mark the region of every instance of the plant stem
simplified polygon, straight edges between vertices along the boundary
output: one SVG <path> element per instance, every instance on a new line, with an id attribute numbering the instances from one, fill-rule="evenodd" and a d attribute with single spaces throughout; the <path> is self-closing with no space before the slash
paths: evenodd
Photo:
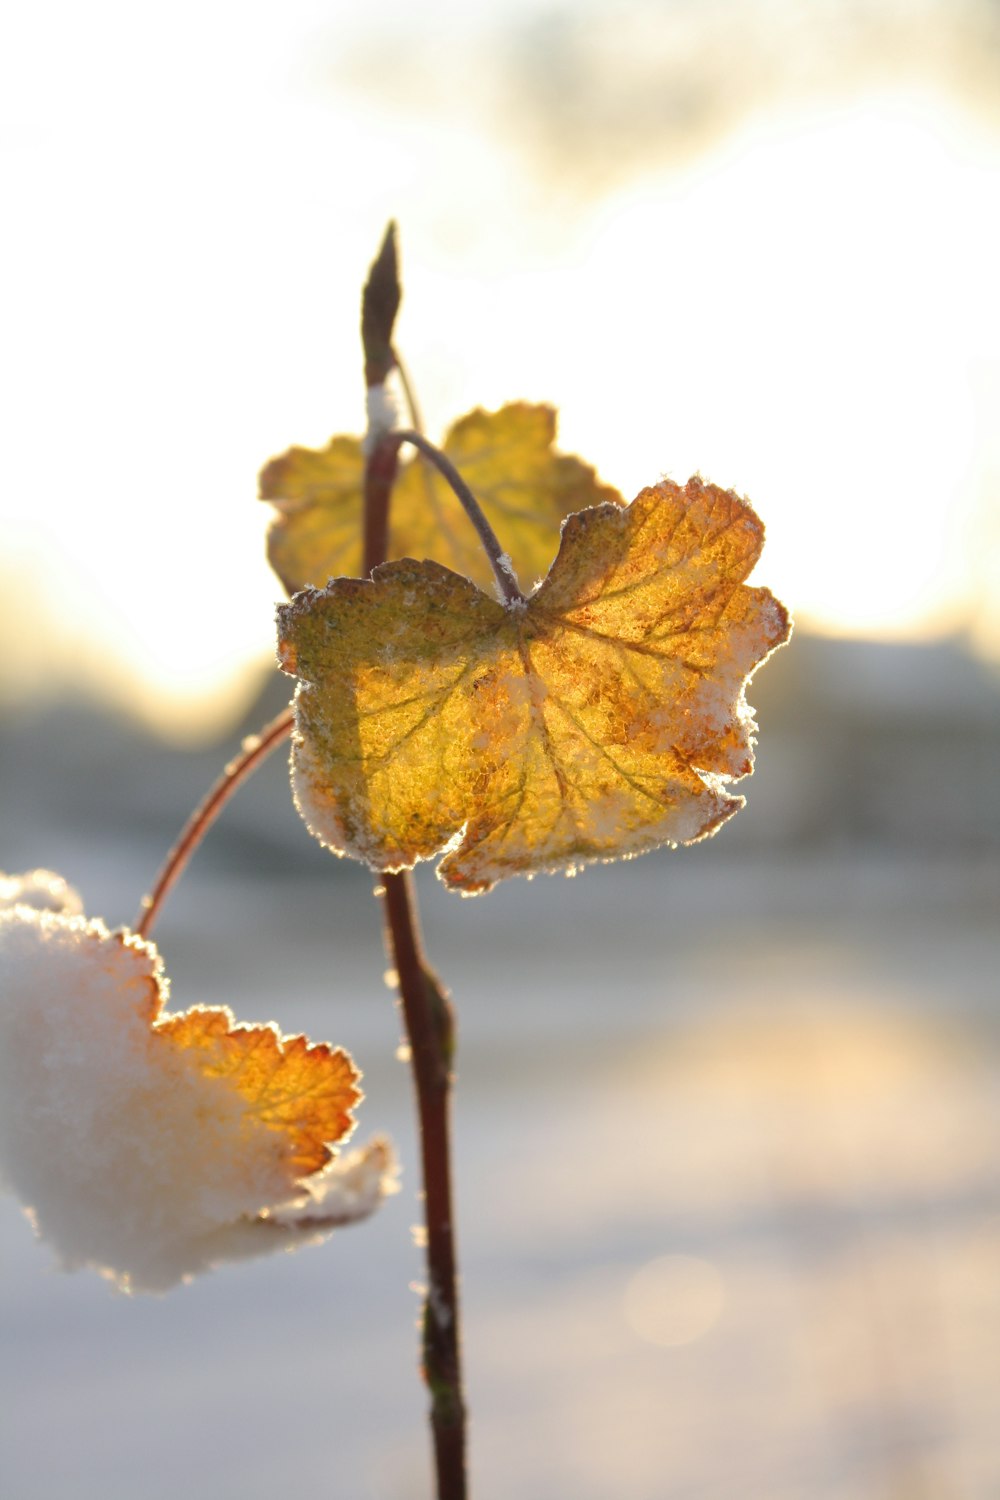
<path id="1" fill-rule="evenodd" d="M 428 1283 L 423 1316 L 423 1374 L 431 1395 L 431 1418 L 438 1500 L 466 1500 L 465 1460 L 466 1428 L 460 1354 L 460 1325 L 450 1163 L 450 1104 L 454 1047 L 454 1022 L 450 1002 L 427 963 L 422 948 L 411 880 L 407 873 L 384 874 L 380 889 L 385 909 L 387 940 L 396 974 L 408 1040 L 418 1108 L 424 1199 Z M 398 460 L 399 436 L 391 432 L 378 443 L 369 458 L 365 478 L 365 573 L 385 559 L 388 530 L 388 509 Z"/>
<path id="2" fill-rule="evenodd" d="M 450 1162 L 450 1110 L 455 1025 L 450 1001 L 425 961 L 418 929 L 411 880 L 405 872 L 383 876 L 387 936 L 396 969 L 419 1109 L 428 1281 L 422 1323 L 423 1374 L 432 1398 L 430 1413 L 434 1447 L 438 1500 L 466 1500 L 465 1447 L 466 1418 L 461 1373 L 459 1308 Z"/>
<path id="3" fill-rule="evenodd" d="M 393 434 L 377 443 L 366 464 L 364 483 L 365 500 L 363 545 L 364 549 L 363 574 L 369 574 L 374 567 L 386 559 L 388 551 L 388 523 L 390 498 L 398 467 L 399 445 Z"/>
<path id="4" fill-rule="evenodd" d="M 446 455 L 417 430 L 396 430 L 390 436 L 398 444 L 407 441 L 431 462 L 453 490 L 476 529 L 490 562 L 503 600 L 510 605 L 523 604 L 525 601 L 509 558 L 503 551 L 497 537 L 470 488 Z"/>
<path id="5" fill-rule="evenodd" d="M 234 792 L 280 742 L 288 737 L 293 727 L 293 715 L 289 707 L 256 734 L 245 740 L 240 754 L 231 761 L 189 818 L 179 838 L 162 866 L 151 894 L 143 899 L 134 930 L 140 937 L 148 938 L 170 890 L 198 846 Z"/>

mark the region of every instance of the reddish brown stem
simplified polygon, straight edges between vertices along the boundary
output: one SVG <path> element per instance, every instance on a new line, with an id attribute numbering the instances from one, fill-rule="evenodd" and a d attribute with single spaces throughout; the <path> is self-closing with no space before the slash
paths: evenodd
<path id="1" fill-rule="evenodd" d="M 450 1113 L 454 1024 L 450 1002 L 427 964 L 421 944 L 410 877 L 405 872 L 383 876 L 387 934 L 397 974 L 418 1103 L 423 1184 L 428 1283 L 423 1314 L 423 1372 L 430 1394 L 438 1500 L 466 1500 L 466 1417 L 462 1383 L 458 1286 L 451 1186 Z"/>
<path id="2" fill-rule="evenodd" d="M 390 498 L 398 467 L 399 447 L 393 436 L 378 443 L 369 457 L 365 472 L 364 545 L 364 560 L 363 571 L 367 574 L 388 556 L 388 523 Z"/>
<path id="3" fill-rule="evenodd" d="M 232 760 L 190 817 L 161 869 L 151 894 L 144 898 L 135 926 L 136 933 L 142 937 L 148 937 L 170 890 L 198 846 L 234 792 L 280 742 L 288 737 L 293 726 L 293 716 L 290 707 L 245 742 L 240 754 Z"/>
<path id="4" fill-rule="evenodd" d="M 459 1303 L 451 1186 L 450 1117 L 454 1023 L 450 1003 L 427 963 L 422 949 L 412 883 L 407 873 L 384 874 L 382 885 L 388 944 L 397 976 L 417 1098 L 424 1193 L 428 1285 L 423 1314 L 423 1373 L 431 1395 L 431 1416 L 438 1500 L 466 1500 L 466 1420 L 461 1371 Z M 399 442 L 396 434 L 388 434 L 377 444 L 368 461 L 365 482 L 365 572 L 369 572 L 386 556 L 389 503 L 398 460 Z"/>

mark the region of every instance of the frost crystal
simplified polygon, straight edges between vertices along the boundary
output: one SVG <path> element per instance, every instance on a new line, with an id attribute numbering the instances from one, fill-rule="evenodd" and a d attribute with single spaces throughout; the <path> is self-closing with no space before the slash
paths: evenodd
<path id="1" fill-rule="evenodd" d="M 399 1166 L 390 1140 L 379 1136 L 367 1145 L 329 1163 L 326 1167 L 305 1180 L 308 1195 L 274 1209 L 270 1216 L 274 1222 L 291 1227 L 314 1228 L 333 1227 L 358 1221 L 371 1215 L 384 1197 L 399 1192 Z"/>
<path id="2" fill-rule="evenodd" d="M 363 450 L 366 456 L 370 454 L 381 439 L 396 428 L 398 424 L 398 409 L 394 395 L 385 384 L 368 387 L 366 401 L 368 425 L 366 435 L 363 441 Z"/>
<path id="3" fill-rule="evenodd" d="M 62 913 L 67 916 L 81 915 L 83 909 L 82 902 L 77 892 L 61 877 L 48 870 L 38 869 L 21 875 L 11 876 L 0 873 L 0 911 L 20 904 L 40 910 Z"/>
<path id="4" fill-rule="evenodd" d="M 160 1013 L 169 988 L 156 947 L 124 931 L 110 933 L 101 922 L 35 909 L 22 902 L 0 910 L 0 1184 L 15 1193 L 63 1269 L 92 1267 L 125 1291 L 159 1292 L 227 1260 L 243 1259 L 322 1240 L 334 1225 L 369 1215 L 395 1180 L 391 1150 L 383 1141 L 305 1176 L 297 1173 L 284 1137 L 225 1072 L 207 1070 L 196 1049 L 177 1045 Z"/>

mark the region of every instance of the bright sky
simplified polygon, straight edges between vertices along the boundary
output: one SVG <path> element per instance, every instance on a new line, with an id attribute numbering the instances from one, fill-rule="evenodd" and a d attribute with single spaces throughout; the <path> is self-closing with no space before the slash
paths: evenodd
<path id="1" fill-rule="evenodd" d="M 560 407 L 562 446 L 588 459 L 628 496 L 665 473 L 683 481 L 692 471 L 750 496 L 769 528 L 759 579 L 783 594 L 802 623 L 828 631 L 906 638 L 962 629 L 1000 656 L 1000 298 L 1000 132 L 937 89 L 882 80 L 849 95 L 789 99 L 687 158 L 623 175 L 622 185 L 572 199 L 479 116 L 460 129 L 431 111 L 394 112 L 359 90 L 330 84 L 316 64 L 316 37 L 357 40 L 347 8 L 304 0 L 282 6 L 71 4 L 25 6 L 0 35 L 0 173 L 10 221 L 0 299 L 3 407 L 0 586 L 0 698 L 76 684 L 132 706 L 175 737 L 218 729 L 243 703 L 273 649 L 273 605 L 280 593 L 262 558 L 265 508 L 254 500 L 256 469 L 282 448 L 360 429 L 363 400 L 356 318 L 361 281 L 389 216 L 401 223 L 405 299 L 398 334 L 433 436 L 460 412 L 521 395 Z"/>

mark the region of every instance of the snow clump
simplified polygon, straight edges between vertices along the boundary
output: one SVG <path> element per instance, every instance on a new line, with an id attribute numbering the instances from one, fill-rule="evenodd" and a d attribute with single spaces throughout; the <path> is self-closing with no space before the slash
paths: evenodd
<path id="1" fill-rule="evenodd" d="M 392 1148 L 383 1139 L 298 1179 L 280 1132 L 268 1126 L 225 1074 L 205 1072 L 190 1051 L 173 1044 L 155 1025 L 168 998 L 168 982 L 156 947 L 124 930 L 109 932 L 102 922 L 29 903 L 56 888 L 35 876 L 21 877 L 20 900 L 0 899 L 0 1185 L 18 1196 L 39 1237 L 50 1245 L 61 1269 L 93 1268 L 123 1291 L 161 1292 L 219 1264 L 323 1240 L 334 1226 L 366 1217 L 397 1184 Z"/>

